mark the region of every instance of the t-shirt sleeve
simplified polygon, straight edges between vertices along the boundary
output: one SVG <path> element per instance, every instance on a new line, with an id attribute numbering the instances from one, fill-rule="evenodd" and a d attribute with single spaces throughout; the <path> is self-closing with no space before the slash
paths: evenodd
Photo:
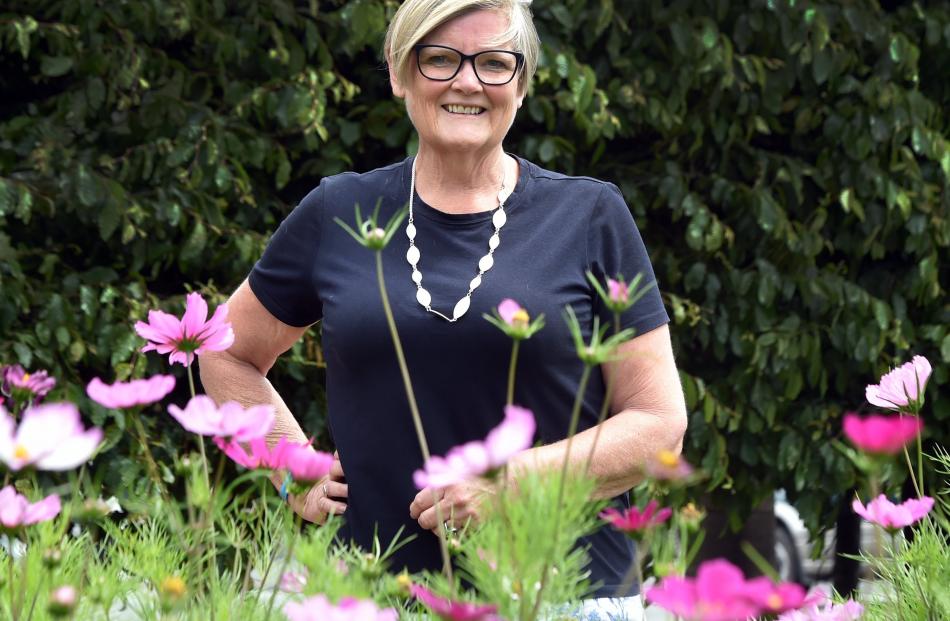
<path id="1" fill-rule="evenodd" d="M 641 273 L 640 287 L 649 287 L 646 293 L 630 308 L 621 315 L 621 328 L 633 328 L 637 335 L 650 331 L 670 321 L 664 306 L 649 257 L 638 229 L 619 189 L 613 184 L 605 183 L 602 189 L 588 229 L 588 267 L 601 284 L 605 286 L 607 278 L 621 278 L 628 283 Z M 601 324 L 613 322 L 613 314 L 602 302 L 595 291 L 594 311 L 600 318 Z"/>
<path id="2" fill-rule="evenodd" d="M 251 270 L 249 281 L 251 289 L 268 311 L 281 321 L 291 326 L 302 327 L 310 325 L 322 318 L 322 303 L 317 292 L 315 276 L 323 226 L 323 209 L 326 180 L 303 199 L 281 224 L 270 240 L 264 253 Z"/>

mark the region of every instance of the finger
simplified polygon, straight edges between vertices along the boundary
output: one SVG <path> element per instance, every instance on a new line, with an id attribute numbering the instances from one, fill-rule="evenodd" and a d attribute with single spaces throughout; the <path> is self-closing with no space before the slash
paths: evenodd
<path id="1" fill-rule="evenodd" d="M 418 519 L 423 512 L 433 506 L 434 501 L 442 497 L 442 492 L 427 487 L 420 491 L 413 500 L 410 505 L 410 516 L 414 519 Z"/>
<path id="2" fill-rule="evenodd" d="M 460 526 L 465 522 L 469 515 L 469 511 L 463 508 L 457 506 L 453 506 L 449 501 L 443 500 L 438 503 L 438 511 L 435 505 L 422 512 L 417 521 L 423 529 L 430 530 L 434 530 L 441 527 L 444 522 L 451 526 Z"/>
<path id="3" fill-rule="evenodd" d="M 344 503 L 326 497 L 322 497 L 317 501 L 317 505 L 320 511 L 328 514 L 341 515 L 345 513 L 348 505 Z"/>
<path id="4" fill-rule="evenodd" d="M 330 468 L 329 475 L 331 479 L 339 480 L 343 480 L 345 477 L 341 462 L 340 462 L 338 457 L 335 456 Z"/>
<path id="5" fill-rule="evenodd" d="M 346 484 L 331 480 L 326 483 L 326 496 L 336 499 L 343 498 L 348 498 L 348 485 Z"/>

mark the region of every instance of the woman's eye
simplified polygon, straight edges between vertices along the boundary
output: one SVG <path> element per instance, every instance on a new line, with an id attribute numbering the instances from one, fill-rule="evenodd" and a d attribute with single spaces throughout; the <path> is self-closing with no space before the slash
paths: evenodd
<path id="1" fill-rule="evenodd" d="M 448 60 L 447 56 L 441 55 L 433 56 L 429 57 L 424 61 L 428 64 L 435 65 L 443 65 L 448 64 Z"/>

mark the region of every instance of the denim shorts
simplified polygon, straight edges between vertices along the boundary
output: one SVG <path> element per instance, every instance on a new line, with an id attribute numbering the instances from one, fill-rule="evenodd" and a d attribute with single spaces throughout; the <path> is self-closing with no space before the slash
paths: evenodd
<path id="1" fill-rule="evenodd" d="M 556 619 L 576 619 L 582 621 L 644 621 L 644 610 L 639 596 L 617 598 L 602 598 L 582 600 L 576 607 L 558 610 L 551 618 Z"/>

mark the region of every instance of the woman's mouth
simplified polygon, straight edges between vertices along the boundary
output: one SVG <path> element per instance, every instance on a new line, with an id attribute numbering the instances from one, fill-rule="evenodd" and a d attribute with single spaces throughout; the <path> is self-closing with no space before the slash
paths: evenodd
<path id="1" fill-rule="evenodd" d="M 478 115 L 485 112 L 485 108 L 477 106 L 468 106 L 453 104 L 448 104 L 441 107 L 452 114 L 473 115 Z"/>

